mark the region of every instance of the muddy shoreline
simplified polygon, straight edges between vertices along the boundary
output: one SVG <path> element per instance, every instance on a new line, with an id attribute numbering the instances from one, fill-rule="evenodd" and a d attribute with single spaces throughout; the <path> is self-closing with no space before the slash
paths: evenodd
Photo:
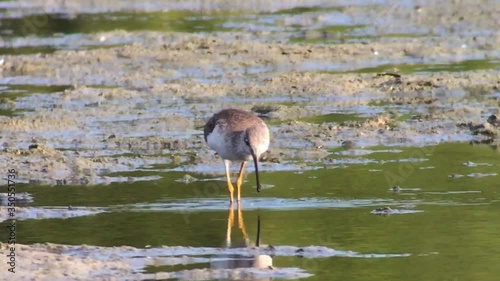
<path id="1" fill-rule="evenodd" d="M 296 149 L 304 149 L 316 157 L 319 151 L 325 155 L 347 140 L 361 147 L 378 145 L 397 146 L 424 146 L 450 141 L 483 141 L 498 136 L 498 127 L 490 125 L 487 120 L 491 115 L 500 114 L 498 93 L 500 86 L 497 70 L 406 74 L 390 73 L 325 73 L 314 71 L 265 72 L 257 75 L 247 75 L 223 71 L 220 79 L 214 78 L 209 82 L 202 82 L 192 78 L 179 78 L 169 82 L 154 82 L 172 69 L 181 69 L 194 62 L 187 55 L 195 56 L 216 68 L 230 68 L 273 59 L 277 57 L 258 50 L 272 50 L 278 54 L 283 46 L 272 44 L 246 45 L 256 43 L 215 41 L 208 39 L 195 43 L 197 36 L 186 38 L 167 47 L 146 46 L 138 45 L 99 50 L 57 52 L 53 55 L 5 57 L 3 76 L 16 77 L 37 77 L 43 81 L 56 79 L 53 83 L 62 85 L 81 84 L 94 85 L 103 83 L 107 86 L 70 86 L 66 91 L 49 94 L 35 94 L 15 99 L 15 107 L 26 112 L 13 117 L 0 116 L 0 127 L 3 132 L 1 162 L 0 167 L 17 169 L 19 181 L 37 184 L 96 184 L 128 180 L 108 178 L 107 174 L 114 172 L 131 171 L 144 165 L 167 164 L 186 166 L 186 172 L 198 172 L 204 170 L 196 167 L 216 161 L 204 143 L 201 130 L 204 123 L 214 112 L 226 107 L 237 107 L 264 113 L 271 125 L 272 145 L 266 159 L 280 158 L 285 160 L 291 157 Z M 359 47 L 367 49 L 364 45 L 343 45 L 334 47 L 290 45 L 286 54 L 277 56 L 285 57 L 286 63 L 313 53 L 320 61 L 333 52 L 330 48 L 350 48 L 353 53 L 360 52 Z M 327 115 L 333 113 L 358 115 L 357 121 L 331 122 L 310 122 L 307 118 Z M 162 66 L 152 67 L 144 61 L 162 61 L 161 55 L 169 54 Z M 228 59 L 226 53 L 234 53 L 231 59 L 232 66 L 223 64 Z M 348 53 L 341 56 L 346 60 L 359 58 Z M 115 71 L 108 71 L 111 61 Z M 211 47 L 218 52 L 209 54 Z M 97 75 L 101 81 L 93 83 Z M 263 58 L 255 59 L 262 52 Z M 275 59 L 271 64 L 280 65 Z M 249 55 L 247 50 L 256 50 Z M 198 44 L 209 44 L 203 48 Z"/>

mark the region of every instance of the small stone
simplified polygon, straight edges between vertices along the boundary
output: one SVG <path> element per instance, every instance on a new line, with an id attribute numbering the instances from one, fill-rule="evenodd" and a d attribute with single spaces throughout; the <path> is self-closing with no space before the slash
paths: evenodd
<path id="1" fill-rule="evenodd" d="M 392 191 L 397 192 L 401 191 L 401 187 L 397 186 L 395 186 L 391 188 Z"/>
<path id="2" fill-rule="evenodd" d="M 346 149 L 350 149 L 354 147 L 356 145 L 354 141 L 346 140 L 347 141 L 343 141 L 341 145 L 342 147 Z"/>

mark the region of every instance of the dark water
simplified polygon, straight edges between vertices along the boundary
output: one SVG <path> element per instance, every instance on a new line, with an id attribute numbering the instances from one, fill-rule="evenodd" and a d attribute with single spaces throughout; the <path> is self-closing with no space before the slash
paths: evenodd
<path id="1" fill-rule="evenodd" d="M 361 255 L 320 258 L 274 257 L 274 265 L 278 267 L 299 267 L 315 275 L 307 280 L 333 280 L 337 279 L 360 280 L 494 280 L 500 270 L 496 265 L 500 262 L 500 225 L 495 223 L 500 211 L 498 184 L 499 151 L 487 145 L 471 145 L 467 143 L 449 143 L 440 145 L 420 148 L 374 148 L 375 153 L 359 156 L 332 156 L 336 157 L 370 160 L 367 164 L 353 164 L 339 168 L 325 167 L 300 173 L 294 172 L 263 172 L 261 177 L 264 185 L 274 185 L 257 194 L 253 188 L 254 180 L 253 175 L 249 175 L 243 190 L 243 217 L 250 239 L 255 241 L 258 215 L 262 222 L 261 243 L 277 246 L 324 246 L 344 252 L 352 251 Z M 187 184 L 176 181 L 184 174 L 171 172 L 161 174 L 162 180 L 147 182 L 111 184 L 107 186 L 75 187 L 19 186 L 19 190 L 31 193 L 35 199 L 31 206 L 81 206 L 106 207 L 107 213 L 68 219 L 48 219 L 19 221 L 18 242 L 23 243 L 41 243 L 46 242 L 111 246 L 128 245 L 138 247 L 167 245 L 172 246 L 221 247 L 225 240 L 228 213 L 227 195 L 223 181 L 196 182 Z M 373 210 L 387 206 L 395 210 L 394 214 L 385 216 L 372 214 Z M 232 237 L 235 241 L 243 239 L 235 226 Z M 178 266 L 174 269 L 180 270 L 201 265 Z M 396 184 L 402 190 L 396 193 L 390 189 Z M 162 270 L 175 270 L 167 265 Z M 391 253 L 404 256 L 391 257 Z M 213 176 L 195 175 L 199 178 Z M 142 175 L 158 174 L 143 172 Z"/>

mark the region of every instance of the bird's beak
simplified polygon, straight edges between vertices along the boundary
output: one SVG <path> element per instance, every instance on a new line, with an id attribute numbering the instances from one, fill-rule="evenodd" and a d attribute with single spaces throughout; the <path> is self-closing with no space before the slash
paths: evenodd
<path id="1" fill-rule="evenodd" d="M 260 192 L 261 188 L 259 177 L 258 168 L 258 159 L 253 149 L 251 147 L 251 153 L 254 161 L 256 177 L 256 182 L 257 188 L 256 186 L 257 192 Z"/>

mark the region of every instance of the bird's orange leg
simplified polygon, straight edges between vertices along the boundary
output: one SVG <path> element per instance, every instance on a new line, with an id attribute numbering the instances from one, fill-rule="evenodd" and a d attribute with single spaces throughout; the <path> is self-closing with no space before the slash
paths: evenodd
<path id="1" fill-rule="evenodd" d="M 230 197 L 230 203 L 232 203 L 234 198 L 233 194 L 234 192 L 234 188 L 231 182 L 230 171 L 230 161 L 228 160 L 224 160 L 225 168 L 226 172 L 227 184 Z"/>
<path id="2" fill-rule="evenodd" d="M 246 229 L 243 218 L 241 205 L 239 202 L 238 207 L 238 226 L 241 231 L 243 237 L 245 242 L 245 245 L 248 246 L 249 244 L 249 239 L 247 234 Z"/>
<path id="3" fill-rule="evenodd" d="M 227 228 L 226 237 L 226 246 L 229 247 L 231 246 L 231 230 L 234 224 L 234 210 L 233 205 L 234 204 L 230 203 L 228 210 Z"/>
<path id="4" fill-rule="evenodd" d="M 243 181 L 243 177 L 245 169 L 246 164 L 245 160 L 244 162 L 242 162 L 238 176 L 237 181 L 237 198 L 238 202 L 240 202 L 241 196 L 241 188 Z"/>

